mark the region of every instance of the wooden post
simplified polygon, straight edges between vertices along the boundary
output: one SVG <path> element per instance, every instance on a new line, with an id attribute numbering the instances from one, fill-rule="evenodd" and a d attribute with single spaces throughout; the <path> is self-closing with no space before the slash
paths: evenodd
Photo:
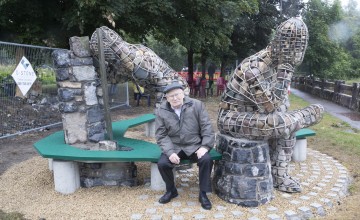
<path id="1" fill-rule="evenodd" d="M 101 81 L 101 82 L 103 93 L 104 111 L 105 115 L 105 119 L 107 135 L 108 140 L 113 140 L 113 136 L 110 112 L 108 90 L 106 73 L 104 51 L 102 39 L 102 33 L 100 28 L 97 28 L 98 46 L 98 53 Z"/>
<path id="2" fill-rule="evenodd" d="M 352 95 L 351 104 L 350 108 L 354 110 L 358 110 L 359 107 L 358 104 L 360 100 L 359 93 L 360 89 L 359 86 L 360 88 L 360 83 L 353 83 L 352 91 Z"/>
<path id="3" fill-rule="evenodd" d="M 16 60 L 16 66 L 18 65 L 22 58 L 25 54 L 25 52 L 24 48 L 20 47 L 17 47 L 16 50 L 15 58 Z M 19 97 L 23 99 L 28 97 L 28 95 L 27 94 L 23 95 L 19 87 L 18 86 L 17 84 L 16 87 L 15 97 Z"/>

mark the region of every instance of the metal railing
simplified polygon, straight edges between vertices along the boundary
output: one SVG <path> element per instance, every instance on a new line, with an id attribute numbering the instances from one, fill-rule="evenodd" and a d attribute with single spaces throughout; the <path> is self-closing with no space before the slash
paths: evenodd
<path id="1" fill-rule="evenodd" d="M 20 134 L 62 125 L 61 120 L 61 115 L 59 111 L 59 103 L 57 93 L 56 75 L 54 69 L 51 53 L 58 48 L 53 48 L 38 46 L 5 42 L 0 41 L 0 139 Z M 19 62 L 24 55 L 31 64 L 37 76 L 37 79 L 28 93 L 24 96 L 18 88 L 11 75 Z M 109 100 L 111 109 L 123 106 L 129 106 L 128 82 L 123 84 L 109 85 Z"/>

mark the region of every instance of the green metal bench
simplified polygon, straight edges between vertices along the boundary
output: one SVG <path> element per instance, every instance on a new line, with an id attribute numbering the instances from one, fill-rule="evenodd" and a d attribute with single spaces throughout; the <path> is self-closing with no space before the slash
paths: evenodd
<path id="1" fill-rule="evenodd" d="M 160 157 L 161 153 L 161 149 L 157 144 L 141 140 L 123 137 L 127 130 L 132 127 L 138 126 L 142 124 L 146 124 L 146 135 L 149 136 L 154 135 L 154 125 L 155 115 L 151 114 L 146 114 L 135 118 L 113 122 L 112 124 L 114 140 L 123 147 L 128 147 L 133 150 L 127 151 L 93 151 L 82 149 L 66 144 L 64 140 L 64 132 L 62 131 L 56 132 L 36 142 L 34 146 L 37 151 L 42 157 L 52 159 L 52 168 L 54 172 L 55 190 L 65 194 L 73 193 L 76 189 L 80 187 L 79 178 L 80 180 L 77 162 L 92 163 L 119 162 L 151 162 L 151 189 L 159 190 L 163 188 L 163 186 L 159 186 L 162 180 L 158 172 L 156 163 Z M 212 148 L 210 155 L 213 160 L 220 160 L 222 155 Z M 61 180 L 57 181 L 56 176 L 60 176 Z M 190 161 L 184 161 L 181 163 L 190 163 Z"/>

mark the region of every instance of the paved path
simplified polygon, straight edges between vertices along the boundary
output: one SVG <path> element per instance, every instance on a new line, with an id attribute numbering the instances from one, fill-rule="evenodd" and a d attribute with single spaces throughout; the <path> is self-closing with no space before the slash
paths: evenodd
<path id="1" fill-rule="evenodd" d="M 360 130 L 360 118 L 360 113 L 351 110 L 345 107 L 341 106 L 337 104 L 320 98 L 293 88 L 291 88 L 291 93 L 303 99 L 311 104 L 320 104 L 324 106 L 325 111 L 334 116 L 346 122 L 352 127 Z M 349 115 L 347 114 L 357 115 L 356 119 L 359 119 L 359 120 L 354 120 L 349 117 L 348 117 L 344 115 Z"/>
<path id="2" fill-rule="evenodd" d="M 150 192 L 137 196 L 132 203 L 139 203 L 146 201 L 146 205 L 140 210 L 134 211 L 131 215 L 131 220 L 154 219 L 169 219 L 173 220 L 196 219 L 234 219 L 255 220 L 308 219 L 328 215 L 331 209 L 335 207 L 343 199 L 346 194 L 349 183 L 348 172 L 346 168 L 333 158 L 314 150 L 308 149 L 307 160 L 290 166 L 290 172 L 301 181 L 303 192 L 293 194 L 280 192 L 275 190 L 275 198 L 267 204 L 251 208 L 243 207 L 220 200 L 215 195 L 211 194 L 209 198 L 213 201 L 213 208 L 210 212 L 201 208 L 197 200 L 198 196 L 197 167 L 185 170 L 178 171 L 176 176 L 179 194 L 179 197 L 175 198 L 169 203 L 164 205 L 157 202 L 162 194 L 159 190 L 159 195 L 154 195 Z"/>

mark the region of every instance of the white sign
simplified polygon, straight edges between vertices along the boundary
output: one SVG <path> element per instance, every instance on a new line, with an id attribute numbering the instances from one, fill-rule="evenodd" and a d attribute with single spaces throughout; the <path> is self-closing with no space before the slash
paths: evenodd
<path id="1" fill-rule="evenodd" d="M 37 77 L 29 61 L 23 56 L 21 60 L 16 68 L 13 73 L 12 76 L 14 80 L 18 86 L 23 95 L 25 96 L 35 81 Z"/>

